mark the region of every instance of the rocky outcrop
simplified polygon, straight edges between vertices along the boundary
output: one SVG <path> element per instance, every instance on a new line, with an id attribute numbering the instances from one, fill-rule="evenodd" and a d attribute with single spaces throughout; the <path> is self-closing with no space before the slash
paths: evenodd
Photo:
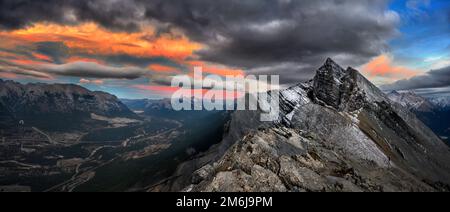
<path id="1" fill-rule="evenodd" d="M 257 122 L 258 112 L 240 111 L 235 113 L 229 127 L 229 132 L 222 143 L 212 148 L 192 162 L 180 166 L 198 169 L 191 177 L 175 182 L 174 190 L 184 185 L 184 191 L 369 191 L 431 191 L 448 190 L 450 183 L 450 149 L 410 111 L 391 100 L 357 71 L 351 68 L 343 69 L 330 59 L 318 70 L 316 76 L 312 81 L 294 86 L 280 92 L 281 120 L 271 123 Z"/>

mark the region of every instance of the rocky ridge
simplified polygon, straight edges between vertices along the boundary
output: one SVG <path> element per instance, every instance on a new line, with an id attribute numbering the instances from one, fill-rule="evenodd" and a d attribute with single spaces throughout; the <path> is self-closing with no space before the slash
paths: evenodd
<path id="1" fill-rule="evenodd" d="M 252 111 L 238 111 L 234 113 L 227 133 L 222 142 L 188 163 L 182 164 L 178 169 L 177 176 L 196 170 L 193 175 L 179 177 L 171 183 L 171 190 L 198 191 L 240 191 L 245 192 L 268 191 L 438 191 L 450 189 L 450 149 L 408 109 L 390 99 L 356 70 L 351 68 L 343 69 L 329 58 L 310 82 L 302 83 L 280 92 L 280 120 L 272 123 L 259 122 L 259 113 Z"/>

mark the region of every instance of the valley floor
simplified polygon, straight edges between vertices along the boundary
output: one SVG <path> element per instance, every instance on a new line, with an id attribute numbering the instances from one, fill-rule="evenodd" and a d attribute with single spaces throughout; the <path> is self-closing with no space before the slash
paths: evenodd
<path id="1" fill-rule="evenodd" d="M 196 152 L 196 148 L 202 149 L 207 148 L 204 144 L 195 143 L 195 137 L 191 138 L 187 134 L 195 135 L 194 130 L 180 121 L 165 118 L 142 116 L 143 121 L 135 122 L 129 121 L 125 124 L 112 123 L 109 127 L 95 129 L 85 132 L 49 132 L 30 126 L 19 127 L 7 130 L 2 130 L 0 144 L 0 191 L 144 191 L 170 176 L 178 164 Z M 105 119 L 96 115 L 95 119 Z"/>

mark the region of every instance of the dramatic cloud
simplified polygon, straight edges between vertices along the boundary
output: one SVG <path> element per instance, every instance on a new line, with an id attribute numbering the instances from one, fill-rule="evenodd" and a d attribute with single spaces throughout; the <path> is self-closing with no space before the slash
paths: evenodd
<path id="1" fill-rule="evenodd" d="M 135 67 L 114 67 L 102 65 L 96 63 L 88 62 L 74 62 L 76 63 L 71 63 L 59 65 L 42 65 L 35 67 L 37 68 L 31 67 L 34 69 L 48 73 L 65 76 L 87 77 L 94 78 L 103 78 L 126 79 L 134 79 L 145 76 L 148 70 Z"/>
<path id="2" fill-rule="evenodd" d="M 433 70 L 424 75 L 417 76 L 410 79 L 405 80 L 401 80 L 389 85 L 382 86 L 382 89 L 387 90 L 405 90 L 416 89 L 439 88 L 446 87 L 450 86 L 450 66 L 448 67 L 436 70 Z"/>
<path id="3" fill-rule="evenodd" d="M 36 71 L 31 70 L 27 70 L 20 68 L 13 67 L 7 66 L 4 67 L 0 65 L 0 76 L 7 78 L 17 78 L 17 75 L 42 79 L 53 79 L 53 77 L 51 75 L 44 73 Z"/>
<path id="4" fill-rule="evenodd" d="M 23 61 L 18 61 L 14 62 L 8 61 L 4 61 L 0 60 L 0 65 L 11 67 L 17 70 L 24 70 L 23 73 L 40 73 L 47 76 L 51 75 L 76 77 L 93 78 L 118 79 L 135 79 L 146 76 L 150 76 L 149 70 L 136 67 L 114 67 L 100 64 L 92 62 L 77 62 L 62 64 L 38 63 L 27 63 Z"/>
<path id="5" fill-rule="evenodd" d="M 195 49 L 196 60 L 212 62 L 239 69 L 249 70 L 255 73 L 259 71 L 290 75 L 290 77 L 281 77 L 285 83 L 294 83 L 311 76 L 315 68 L 321 64 L 326 57 L 334 57 L 340 64 L 357 66 L 363 64 L 387 49 L 387 41 L 397 34 L 396 28 L 399 21 L 399 15 L 387 9 L 388 0 L 341 0 L 337 1 L 323 0 L 306 0 L 302 1 L 286 0 L 188 0 L 133 0 L 127 1 L 105 0 L 62 0 L 35 1 L 31 0 L 2 0 L 0 4 L 0 27 L 7 29 L 18 29 L 33 23 L 45 21 L 63 24 L 78 24 L 84 22 L 94 22 L 111 30 L 139 33 L 145 23 L 150 23 L 155 27 L 154 32 L 156 37 L 180 28 L 188 38 L 196 42 L 203 44 L 202 48 L 181 48 L 188 51 Z M 165 43 L 160 45 L 180 50 L 181 43 Z M 136 54 L 141 52 L 134 52 L 135 48 L 129 46 L 118 49 L 134 50 L 118 53 Z M 97 45 L 99 52 L 107 51 L 106 46 Z M 266 67 L 283 68 L 279 70 L 268 71 Z M 130 44 L 136 44 L 136 42 L 126 42 Z"/>
<path id="6" fill-rule="evenodd" d="M 418 74 L 420 72 L 405 67 L 399 66 L 394 65 L 390 56 L 386 55 L 382 55 L 375 58 L 365 65 L 362 68 L 363 73 L 370 79 L 378 78 L 386 82 L 391 83 L 397 80 L 401 79 L 410 78 Z"/>
<path id="7" fill-rule="evenodd" d="M 182 72 L 178 70 L 174 67 L 163 65 L 157 64 L 153 64 L 149 66 L 149 69 L 156 72 L 161 72 L 170 73 L 181 74 Z"/>
<path id="8" fill-rule="evenodd" d="M 316 67 L 321 64 L 326 57 L 339 57 L 352 59 L 337 61 L 351 65 L 361 65 L 372 57 L 379 55 L 386 47 L 386 40 L 390 38 L 396 34 L 396 28 L 399 18 L 397 14 L 386 9 L 387 1 L 346 0 L 338 1 L 319 0 L 309 1 L 289 1 L 285 0 L 275 1 L 270 0 L 238 1 L 221 0 L 217 1 L 182 1 L 166 0 L 162 1 L 149 1 L 145 4 L 147 17 L 172 24 L 185 30 L 190 38 L 203 43 L 208 46 L 197 53 L 202 59 L 231 66 L 237 66 L 246 69 L 252 69 L 264 67 L 273 67 L 288 63 L 297 63 L 299 67 L 309 67 L 304 69 L 293 67 L 290 72 L 298 71 L 297 75 L 291 75 L 290 81 L 295 82 L 313 71 L 310 67 Z"/>
<path id="9" fill-rule="evenodd" d="M 172 34 L 162 35 L 156 37 L 156 32 L 154 28 L 150 26 L 144 28 L 139 32 L 128 33 L 126 32 L 116 32 L 105 29 L 94 23 L 85 23 L 75 26 L 69 26 L 50 24 L 37 23 L 32 26 L 22 29 L 5 32 L 0 32 L 0 38 L 4 39 L 6 43 L 18 43 L 22 45 L 31 43 L 35 45 L 36 50 L 40 53 L 48 55 L 59 61 L 63 57 L 67 56 L 71 50 L 79 54 L 116 55 L 131 55 L 141 57 L 163 57 L 180 60 L 192 56 L 193 52 L 202 48 L 199 44 L 192 42 L 187 38 L 176 32 Z M 179 35 L 174 37 L 173 35 Z"/>
<path id="10" fill-rule="evenodd" d="M 190 41 L 184 36 L 163 35 L 157 36 L 155 31 L 149 26 L 139 32 L 114 32 L 103 28 L 94 23 L 85 23 L 74 26 L 68 26 L 53 24 L 37 23 L 22 29 L 6 31 L 0 31 L 0 63 L 9 68 L 3 68 L 3 77 L 11 78 L 15 74 L 23 76 L 32 76 L 38 78 L 48 78 L 52 76 L 63 76 L 87 78 L 124 79 L 134 79 L 144 77 L 155 77 L 156 75 L 151 68 L 158 65 L 172 67 L 178 71 L 177 73 L 158 73 L 162 74 L 179 74 L 189 69 L 183 63 L 187 58 L 191 58 L 195 49 L 199 49 L 199 44 Z"/>
<path id="11" fill-rule="evenodd" d="M 31 23 L 44 21 L 65 24 L 73 24 L 92 21 L 96 22 L 108 28 L 119 30 L 137 30 L 140 24 L 135 21 L 141 20 L 145 11 L 131 0 L 127 1 L 107 0 L 42 0 L 38 1 L 34 0 L 2 0 L 0 3 L 0 27 L 8 29 L 17 29 L 25 27 Z"/>

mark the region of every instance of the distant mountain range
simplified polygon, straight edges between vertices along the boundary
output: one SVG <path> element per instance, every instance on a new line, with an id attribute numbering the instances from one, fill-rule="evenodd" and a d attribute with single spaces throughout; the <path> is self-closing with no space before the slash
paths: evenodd
<path id="1" fill-rule="evenodd" d="M 400 104 L 405 107 L 412 110 L 417 111 L 446 110 L 450 110 L 450 97 L 446 96 L 436 97 L 424 97 L 417 94 L 413 91 L 391 91 L 387 96 L 393 101 Z"/>
<path id="2" fill-rule="evenodd" d="M 431 103 L 437 107 L 442 109 L 443 110 L 450 110 L 450 97 L 448 96 L 444 96 L 440 97 L 433 97 L 427 98 Z"/>
<path id="3" fill-rule="evenodd" d="M 426 98 L 416 94 L 412 91 L 393 91 L 388 94 L 388 96 L 391 100 L 407 108 L 417 115 L 417 117 L 433 130 L 437 134 L 450 145 L 450 97 L 436 97 Z"/>
<path id="4" fill-rule="evenodd" d="M 435 105 L 433 104 L 428 100 L 423 97 L 420 96 L 411 91 L 403 92 L 393 91 L 389 93 L 388 92 L 388 97 L 393 101 L 411 110 L 418 111 L 430 112 L 435 109 Z"/>
<path id="5" fill-rule="evenodd" d="M 172 111 L 172 108 L 170 99 L 159 99 L 155 100 L 149 99 L 120 99 L 128 108 L 134 111 L 138 111 L 143 112 L 148 111 L 146 112 L 155 111 Z"/>
<path id="6" fill-rule="evenodd" d="M 50 129 L 58 128 L 75 127 L 82 124 L 83 121 L 90 119 L 92 114 L 109 117 L 121 117 L 136 118 L 137 116 L 124 104 L 116 97 L 108 93 L 95 91 L 90 91 L 78 85 L 66 84 L 47 84 L 39 83 L 21 84 L 16 82 L 0 80 L 0 114 L 2 118 L 1 124 L 5 127 L 12 124 L 17 125 L 21 120 L 28 124 L 39 126 Z"/>

